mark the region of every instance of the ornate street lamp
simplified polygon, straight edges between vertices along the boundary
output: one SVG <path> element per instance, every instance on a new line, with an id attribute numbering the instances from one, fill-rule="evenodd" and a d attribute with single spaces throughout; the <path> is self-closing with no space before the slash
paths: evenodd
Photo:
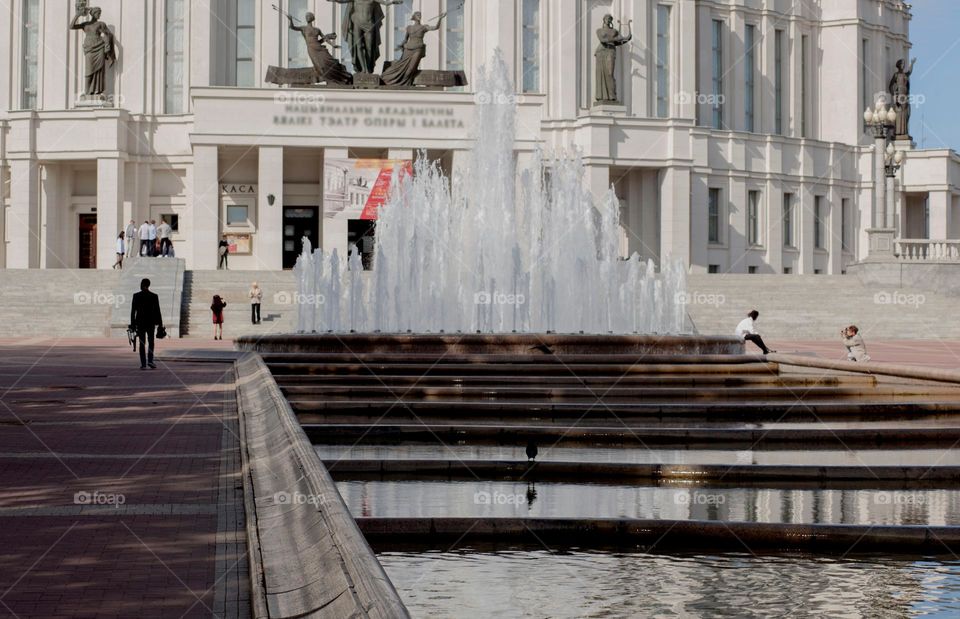
<path id="1" fill-rule="evenodd" d="M 872 212 L 872 224 L 868 232 L 870 240 L 869 252 L 872 258 L 885 259 L 892 259 L 896 234 L 894 178 L 901 167 L 905 157 L 904 153 L 895 149 L 893 139 L 897 118 L 897 110 L 892 106 L 888 108 L 884 99 L 879 98 L 874 108 L 867 108 L 863 115 L 865 123 L 872 130 L 875 141 L 874 151 L 875 161 L 874 181 L 875 185 L 875 200 Z"/>

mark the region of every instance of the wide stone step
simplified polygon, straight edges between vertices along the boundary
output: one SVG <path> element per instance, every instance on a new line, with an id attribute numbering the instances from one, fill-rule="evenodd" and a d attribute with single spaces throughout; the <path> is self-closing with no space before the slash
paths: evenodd
<path id="1" fill-rule="evenodd" d="M 390 375 L 417 375 L 421 376 L 442 375 L 510 375 L 520 372 L 542 376 L 593 374 L 608 375 L 612 373 L 621 375 L 640 374 L 658 375 L 663 374 L 739 374 L 743 373 L 776 374 L 779 366 L 773 363 L 757 363 L 737 365 L 707 364 L 662 364 L 658 363 L 610 364 L 581 364 L 537 363 L 519 364 L 515 366 L 496 363 L 481 363 L 471 364 L 453 363 L 449 364 L 383 363 L 270 363 L 270 370 L 276 374 L 303 374 Z"/>
<path id="2" fill-rule="evenodd" d="M 874 386 L 877 382 L 875 377 L 866 375 L 830 376 L 774 375 L 769 374 L 737 375 L 708 374 L 700 375 L 625 376 L 612 374 L 604 376 L 567 376 L 557 375 L 546 377 L 533 375 L 509 376 L 475 376 L 467 374 L 435 377 L 425 376 L 398 376 L 368 375 L 358 376 L 295 374 L 285 374 L 274 376 L 281 387 L 296 386 L 312 386 L 351 387 L 378 386 L 398 388 L 407 388 L 412 386 L 433 387 L 462 386 L 542 385 L 547 382 L 552 386 L 587 386 L 598 389 L 620 386 L 637 386 L 642 385 L 684 387 L 709 386 L 740 387 L 750 385 L 772 385 L 785 387 L 838 386 Z"/>
<path id="3" fill-rule="evenodd" d="M 960 390 L 948 387 L 914 386 L 875 388 L 871 386 L 855 387 L 809 386 L 800 391 L 779 386 L 765 387 L 698 386 L 694 387 L 653 387 L 639 388 L 614 385 L 602 390 L 587 386 L 556 387 L 546 384 L 530 387 L 423 386 L 413 385 L 399 392 L 393 387 L 384 385 L 292 386 L 281 384 L 282 391 L 292 400 L 299 401 L 311 399 L 332 403 L 354 399 L 393 399 L 433 401 L 442 400 L 457 404 L 475 399 L 495 401 L 523 400 L 568 402 L 577 400 L 606 401 L 628 400 L 645 404 L 679 402 L 693 400 L 736 400 L 746 402 L 757 400 L 771 401 L 796 400 L 856 399 L 861 402 L 889 401 L 898 403 L 905 398 L 913 402 L 936 396 L 942 402 L 960 400 Z"/>

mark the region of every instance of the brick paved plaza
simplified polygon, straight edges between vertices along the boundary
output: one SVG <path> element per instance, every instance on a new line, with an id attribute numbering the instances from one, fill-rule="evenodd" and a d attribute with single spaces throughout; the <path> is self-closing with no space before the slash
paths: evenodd
<path id="1" fill-rule="evenodd" d="M 121 340 L 28 340 L 0 342 L 0 589 L 0 617 L 173 617 L 244 616 L 248 610 L 243 510 L 238 461 L 233 365 L 229 363 L 160 362 L 157 371 L 140 371 L 137 359 Z M 180 341 L 160 344 L 161 352 L 186 346 Z"/>

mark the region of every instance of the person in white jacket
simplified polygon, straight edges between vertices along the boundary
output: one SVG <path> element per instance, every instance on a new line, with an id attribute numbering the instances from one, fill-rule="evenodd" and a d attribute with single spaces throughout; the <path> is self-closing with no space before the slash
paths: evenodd
<path id="1" fill-rule="evenodd" d="M 745 319 L 740 322 L 737 326 L 735 333 L 742 341 L 750 341 L 760 348 L 763 354 L 765 355 L 775 351 L 770 350 L 765 344 L 761 336 L 757 333 L 755 323 L 759 316 L 758 310 L 752 310 Z"/>
<path id="2" fill-rule="evenodd" d="M 249 291 L 249 295 L 251 304 L 251 318 L 253 326 L 261 323 L 261 305 L 263 296 L 263 292 L 257 282 L 253 282 Z"/>
<path id="3" fill-rule="evenodd" d="M 125 237 L 125 231 L 121 230 L 119 234 L 116 243 L 116 260 L 113 269 L 123 269 L 123 260 L 126 254 Z"/>

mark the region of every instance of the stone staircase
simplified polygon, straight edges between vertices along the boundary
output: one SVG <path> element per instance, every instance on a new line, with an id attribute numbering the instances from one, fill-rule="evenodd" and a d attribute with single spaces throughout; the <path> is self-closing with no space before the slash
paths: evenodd
<path id="1" fill-rule="evenodd" d="M 0 269 L 0 338 L 27 337 L 104 337 L 108 335 L 111 316 L 115 305 L 125 300 L 116 297 L 116 289 L 121 277 L 120 272 L 76 269 L 25 270 Z"/>
<path id="2" fill-rule="evenodd" d="M 123 270 L 120 275 L 116 295 L 124 301 L 115 307 L 111 317 L 110 334 L 114 337 L 125 337 L 131 309 L 132 296 L 139 291 L 142 279 L 147 278 L 151 280 L 150 290 L 159 296 L 162 317 L 169 337 L 180 338 L 180 322 L 185 266 L 185 260 L 172 258 L 149 258 L 135 257 L 125 260 Z"/>
<path id="3" fill-rule="evenodd" d="M 699 333 L 707 335 L 729 335 L 751 309 L 757 309 L 761 315 L 758 325 L 759 332 L 770 340 L 837 339 L 842 327 L 856 323 L 866 339 L 960 339 L 960 324 L 950 319 L 957 302 L 956 298 L 935 292 L 866 286 L 855 277 L 818 275 L 802 276 L 713 274 L 688 275 L 688 313 Z"/>
<path id="4" fill-rule="evenodd" d="M 228 303 L 224 313 L 224 328 L 225 338 L 230 339 L 240 336 L 291 333 L 296 330 L 297 311 L 295 303 L 297 288 L 293 273 L 289 271 L 243 271 L 222 270 L 218 271 L 191 271 L 186 273 L 184 284 L 184 301 L 182 307 L 181 321 L 184 337 L 207 339 L 212 338 L 212 314 L 210 308 L 214 294 L 218 294 Z M 253 281 L 258 282 L 264 293 L 261 310 L 261 325 L 251 325 L 249 290 Z"/>

